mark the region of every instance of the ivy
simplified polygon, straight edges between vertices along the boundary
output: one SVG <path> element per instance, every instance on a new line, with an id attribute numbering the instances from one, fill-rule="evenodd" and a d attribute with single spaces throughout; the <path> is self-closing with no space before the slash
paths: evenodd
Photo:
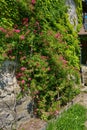
<path id="1" fill-rule="evenodd" d="M 54 115 L 55 111 L 60 109 L 60 106 L 65 104 L 73 98 L 78 92 L 78 88 L 75 87 L 75 84 L 79 84 L 79 59 L 80 51 L 79 42 L 77 34 L 77 31 L 74 30 L 72 25 L 69 23 L 67 15 L 67 8 L 65 5 L 65 0 L 36 0 L 33 1 L 29 0 L 18 0 L 20 1 L 11 0 L 8 3 L 8 0 L 4 0 L 1 2 L 0 0 L 0 5 L 4 2 L 4 7 L 0 6 L 1 16 L 0 31 L 1 40 L 0 45 L 1 45 L 0 50 L 0 60 L 13 60 L 17 59 L 18 64 L 19 66 L 16 72 L 16 76 L 21 89 L 21 94 L 25 95 L 26 92 L 28 95 L 31 90 L 31 95 L 34 102 L 34 113 L 41 118 L 46 120 L 52 118 Z M 60 98 L 60 100 L 57 99 Z"/>

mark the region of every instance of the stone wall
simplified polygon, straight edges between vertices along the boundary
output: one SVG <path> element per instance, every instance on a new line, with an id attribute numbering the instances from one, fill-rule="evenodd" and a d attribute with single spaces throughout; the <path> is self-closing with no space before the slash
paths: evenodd
<path id="1" fill-rule="evenodd" d="M 68 9 L 69 20 L 72 25 L 74 25 L 75 30 L 78 24 L 78 19 L 76 11 L 76 5 L 74 1 L 75 0 L 66 0 L 66 4 L 69 8 Z"/>
<path id="2" fill-rule="evenodd" d="M 17 83 L 17 81 L 15 75 L 15 64 L 14 62 L 6 61 L 3 64 L 1 69 L 0 70 L 0 129 L 5 130 L 13 130 L 13 128 L 16 129 L 25 121 L 30 119 L 33 114 L 33 102 L 31 100 L 30 96 L 25 95 L 23 98 L 19 99 L 17 99 L 17 95 L 20 93 L 20 88 Z"/>

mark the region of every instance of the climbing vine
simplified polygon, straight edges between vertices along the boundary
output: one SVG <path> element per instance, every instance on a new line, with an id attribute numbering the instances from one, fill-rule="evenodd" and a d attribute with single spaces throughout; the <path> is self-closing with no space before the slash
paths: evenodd
<path id="1" fill-rule="evenodd" d="M 18 64 L 18 68 L 16 72 L 16 76 L 21 89 L 21 94 L 23 94 L 27 93 L 28 95 L 30 90 L 31 94 L 31 95 L 34 102 L 34 114 L 35 114 L 43 119 L 47 120 L 56 114 L 56 111 L 60 109 L 60 106 L 65 104 L 68 102 L 79 92 L 75 85 L 79 83 L 79 58 L 80 52 L 79 43 L 77 33 L 73 28 L 73 27 L 69 22 L 67 16 L 67 8 L 65 5 L 65 0 L 53 0 L 55 1 L 49 0 L 43 0 L 45 1 L 39 0 L 28 0 L 30 1 L 21 0 L 17 1 L 13 0 L 9 0 L 12 2 L 8 4 L 8 0 L 2 0 L 4 1 L 6 10 L 1 14 L 1 18 L 4 18 L 1 25 L 0 29 L 1 43 L 0 59 L 3 60 L 16 60 Z M 16 10 L 12 9 L 15 3 L 16 9 Z M 4 10 L 2 6 L 0 6 L 0 10 Z M 10 10 L 13 10 L 12 14 L 9 13 Z M 9 19 L 10 21 L 10 26 L 8 23 L 7 25 Z M 6 15 L 3 14 L 6 13 Z M 2 3 L 1 1 L 0 4 Z"/>

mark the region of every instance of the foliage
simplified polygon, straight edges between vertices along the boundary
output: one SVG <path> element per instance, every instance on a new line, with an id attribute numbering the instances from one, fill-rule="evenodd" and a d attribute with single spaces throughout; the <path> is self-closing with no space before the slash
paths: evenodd
<path id="1" fill-rule="evenodd" d="M 16 74 L 17 79 L 19 84 L 21 88 L 21 93 L 24 94 L 26 93 L 29 94 L 29 90 L 31 91 L 31 95 L 34 101 L 34 113 L 43 119 L 48 119 L 55 115 L 56 110 L 60 109 L 60 106 L 65 104 L 73 98 L 78 92 L 78 88 L 74 87 L 76 86 L 74 85 L 79 83 L 79 47 L 79 43 L 77 35 L 75 31 L 72 26 L 68 23 L 68 18 L 66 17 L 67 9 L 65 6 L 64 0 L 58 2 L 57 0 L 54 1 L 50 0 L 45 0 L 43 1 L 39 0 L 35 1 L 35 0 L 30 1 L 20 0 L 19 1 L 11 0 L 12 5 L 8 7 L 8 0 L 3 0 L 6 4 L 7 10 L 6 15 L 1 15 L 4 19 L 5 20 L 8 15 L 8 13 L 12 23 L 12 24 L 7 27 L 5 23 L 5 22 L 2 22 L 2 24 L 0 28 L 1 42 L 0 55 L 0 59 L 1 61 L 7 59 L 12 60 L 16 60 L 17 63 L 18 61 L 18 68 Z M 11 10 L 11 7 L 13 10 L 13 12 L 12 12 L 14 15 L 9 14 L 9 10 Z M 13 7 L 14 6 L 14 2 L 16 2 L 15 6 L 16 6 L 17 10 L 14 11 Z M 6 22 L 7 23 L 8 23 L 9 17 Z M 2 10 L 4 9 L 0 7 Z M 2 3 L 1 1 L 0 4 Z"/>
<path id="2" fill-rule="evenodd" d="M 0 0 L 0 17 L 1 15 L 0 20 L 0 26 L 4 27 L 5 28 L 12 28 L 14 25 L 15 24 L 17 23 L 18 25 L 22 24 L 20 22 L 23 17 L 23 13 L 25 17 L 27 16 L 28 18 L 29 14 L 30 16 L 29 9 L 26 8 L 28 8 L 26 2 L 25 2 L 21 0 L 17 1 L 18 0 Z"/>
<path id="3" fill-rule="evenodd" d="M 62 114 L 60 117 L 55 120 L 51 121 L 48 125 L 46 130 L 84 130 L 85 128 L 84 124 L 86 120 L 86 115 L 87 109 L 82 106 L 78 104 L 75 105 L 68 109 L 68 111 L 66 111 L 63 113 Z"/>

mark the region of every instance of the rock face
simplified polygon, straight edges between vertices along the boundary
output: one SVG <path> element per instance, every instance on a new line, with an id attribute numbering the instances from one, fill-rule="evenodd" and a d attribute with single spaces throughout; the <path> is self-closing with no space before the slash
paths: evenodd
<path id="1" fill-rule="evenodd" d="M 20 87 L 18 86 L 16 78 L 14 73 L 15 71 L 15 64 L 14 62 L 6 61 L 5 61 L 0 71 L 0 129 L 7 130 L 17 129 L 20 125 L 21 124 L 25 121 L 30 119 L 33 114 L 33 102 L 31 100 L 30 96 L 25 96 L 25 97 L 18 100 L 17 97 L 17 96 L 20 92 Z"/>
<path id="2" fill-rule="evenodd" d="M 82 82 L 84 86 L 87 86 L 87 65 L 82 65 L 81 68 L 81 73 L 82 71 L 81 77 L 82 75 Z"/>
<path id="3" fill-rule="evenodd" d="M 76 28 L 78 23 L 78 19 L 76 11 L 76 6 L 74 0 L 66 0 L 66 4 L 69 8 L 68 9 L 69 20 L 72 25 L 74 25 L 75 30 Z"/>

